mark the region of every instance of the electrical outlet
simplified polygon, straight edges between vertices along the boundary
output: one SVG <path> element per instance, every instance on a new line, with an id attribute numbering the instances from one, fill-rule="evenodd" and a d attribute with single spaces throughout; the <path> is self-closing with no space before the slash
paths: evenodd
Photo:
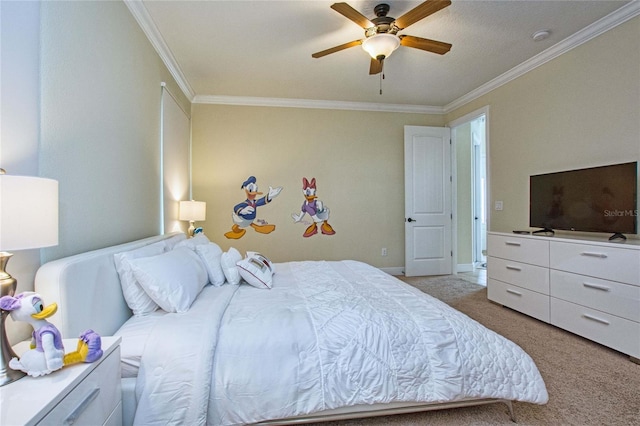
<path id="1" fill-rule="evenodd" d="M 381 256 L 387 256 L 387 248 L 382 248 L 381 252 Z"/>
<path id="2" fill-rule="evenodd" d="M 503 201 L 495 201 L 495 210 L 498 211 L 502 211 L 503 209 Z"/>

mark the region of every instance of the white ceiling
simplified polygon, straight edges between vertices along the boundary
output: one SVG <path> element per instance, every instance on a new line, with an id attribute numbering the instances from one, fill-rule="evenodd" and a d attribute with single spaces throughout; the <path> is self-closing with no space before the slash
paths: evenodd
<path id="1" fill-rule="evenodd" d="M 362 28 L 330 8 L 333 1 L 302 0 L 276 1 L 226 1 L 144 0 L 127 4 L 152 40 L 188 96 L 197 100 L 212 97 L 267 98 L 409 105 L 445 108 L 487 85 L 542 56 L 550 57 L 591 37 L 615 21 L 612 16 L 638 14 L 638 1 L 614 0 L 551 0 L 541 1 L 519 0 L 452 0 L 452 5 L 410 26 L 400 33 L 452 43 L 452 50 L 443 56 L 402 46 L 385 61 L 385 79 L 381 82 L 379 75 L 369 76 L 369 58 L 359 45 L 318 59 L 311 58 L 312 53 L 365 37 Z M 369 18 L 374 18 L 373 7 L 383 1 L 391 6 L 389 16 L 398 17 L 418 5 L 421 1 L 375 0 L 350 0 L 348 4 Z M 533 42 L 531 34 L 544 28 L 552 33 L 547 40 Z"/>

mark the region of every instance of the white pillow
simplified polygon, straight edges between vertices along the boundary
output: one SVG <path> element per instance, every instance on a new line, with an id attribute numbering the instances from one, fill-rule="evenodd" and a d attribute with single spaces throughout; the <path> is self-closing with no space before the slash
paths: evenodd
<path id="1" fill-rule="evenodd" d="M 262 260 L 267 262 L 270 268 L 274 273 L 274 268 L 273 264 L 270 259 L 258 252 L 248 251 L 246 253 L 246 257 L 249 258 L 249 257 L 258 256 L 262 258 Z"/>
<path id="2" fill-rule="evenodd" d="M 166 245 L 166 251 L 169 251 L 174 249 L 177 244 L 187 239 L 186 234 L 182 233 L 179 233 L 165 240 L 164 241 Z"/>
<path id="3" fill-rule="evenodd" d="M 272 264 L 269 259 L 258 253 L 253 253 L 253 254 L 242 260 L 237 263 L 238 270 L 242 278 L 249 284 L 257 288 L 268 289 L 272 289 L 272 281 L 273 269 Z"/>
<path id="4" fill-rule="evenodd" d="M 208 244 L 200 244 L 195 247 L 195 251 L 200 257 L 207 271 L 210 283 L 217 287 L 225 283 L 225 277 L 221 262 L 222 250 L 216 243 L 210 243 Z"/>
<path id="5" fill-rule="evenodd" d="M 171 251 L 152 257 L 135 259 L 130 262 L 134 275 L 147 294 L 166 312 L 186 312 L 201 291 L 208 282 L 207 272 L 196 253 L 185 247 L 178 247 Z"/>
<path id="6" fill-rule="evenodd" d="M 209 239 L 207 238 L 205 234 L 200 233 L 195 236 L 191 238 L 183 240 L 176 244 L 174 248 L 185 247 L 190 248 L 188 249 L 194 250 L 199 245 L 206 244 L 210 243 Z"/>
<path id="7" fill-rule="evenodd" d="M 225 276 L 227 281 L 231 284 L 235 285 L 239 284 L 241 278 L 236 263 L 242 259 L 242 257 L 238 250 L 232 247 L 229 250 L 221 255 L 221 265 Z"/>
<path id="8" fill-rule="evenodd" d="M 120 253 L 114 255 L 114 259 L 117 271 L 119 275 L 124 297 L 127 304 L 135 316 L 142 316 L 155 311 L 159 307 L 146 293 L 138 282 L 133 273 L 130 262 L 135 259 L 159 255 L 165 251 L 166 246 L 164 241 L 160 241 L 137 249 Z"/>

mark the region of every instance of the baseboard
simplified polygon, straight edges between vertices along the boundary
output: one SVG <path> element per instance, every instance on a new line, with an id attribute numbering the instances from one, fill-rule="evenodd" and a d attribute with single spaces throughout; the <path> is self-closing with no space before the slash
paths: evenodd
<path id="1" fill-rule="evenodd" d="M 404 275 L 404 267 L 391 267 L 387 268 L 378 268 L 385 272 L 391 275 L 396 276 L 400 275 Z"/>
<path id="2" fill-rule="evenodd" d="M 456 271 L 459 273 L 469 272 L 473 272 L 474 270 L 473 264 L 458 264 L 456 267 Z"/>
<path id="3" fill-rule="evenodd" d="M 383 271 L 393 276 L 404 275 L 404 267 L 390 267 L 386 268 L 378 268 Z M 454 273 L 459 273 L 472 272 L 475 270 L 472 264 L 457 264 L 456 267 L 456 272 Z"/>

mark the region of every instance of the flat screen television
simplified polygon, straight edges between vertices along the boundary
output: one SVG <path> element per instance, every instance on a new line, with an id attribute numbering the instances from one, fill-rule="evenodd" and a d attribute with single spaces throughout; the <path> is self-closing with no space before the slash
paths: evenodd
<path id="1" fill-rule="evenodd" d="M 638 205 L 637 200 L 638 167 L 636 162 L 542 174 L 530 176 L 530 227 L 542 228 L 542 231 L 565 230 L 610 233 L 614 234 L 611 238 L 624 238 L 624 234 L 637 234 Z"/>

